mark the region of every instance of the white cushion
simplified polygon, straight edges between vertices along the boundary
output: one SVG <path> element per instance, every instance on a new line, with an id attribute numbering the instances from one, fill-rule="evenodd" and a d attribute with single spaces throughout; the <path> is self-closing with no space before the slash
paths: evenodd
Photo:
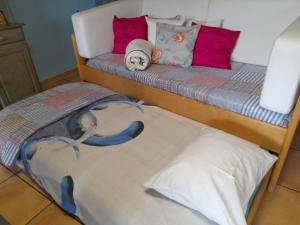
<path id="1" fill-rule="evenodd" d="M 276 112 L 287 114 L 292 110 L 299 95 L 300 71 L 300 16 L 296 21 L 287 28 L 278 38 L 275 43 L 270 60 L 265 79 L 260 100 L 260 105 L 263 107 Z"/>
<path id="2" fill-rule="evenodd" d="M 173 25 L 177 25 L 181 26 L 185 22 L 185 18 L 182 16 L 177 16 L 173 18 L 156 18 L 146 17 L 146 19 L 148 26 L 148 41 L 150 41 L 151 42 L 153 46 L 155 46 L 156 36 L 156 24 L 159 23 L 163 23 Z"/>
<path id="3" fill-rule="evenodd" d="M 220 131 L 212 131 L 212 132 L 201 136 L 189 146 L 185 150 L 182 154 L 169 165 L 145 183 L 146 187 L 154 189 L 167 197 L 201 213 L 210 219 L 221 225 L 246 225 L 245 215 L 249 201 L 256 188 L 270 169 L 276 160 L 276 157 L 264 150 L 253 144 L 233 136 Z"/>
<path id="4" fill-rule="evenodd" d="M 192 26 L 193 23 L 209 26 L 214 27 L 222 27 L 224 20 L 222 19 L 217 19 L 208 21 L 202 20 L 198 20 L 190 18 L 191 19 L 187 19 L 185 23 L 186 26 Z"/>

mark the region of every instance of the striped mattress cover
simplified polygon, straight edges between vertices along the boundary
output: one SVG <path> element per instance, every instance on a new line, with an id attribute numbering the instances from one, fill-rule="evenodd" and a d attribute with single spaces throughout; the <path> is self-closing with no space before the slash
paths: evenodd
<path id="1" fill-rule="evenodd" d="M 283 114 L 268 110 L 259 106 L 259 100 L 265 75 L 266 67 L 238 62 L 233 62 L 232 70 L 228 70 L 205 67 L 195 66 L 188 69 L 174 66 L 152 64 L 147 70 L 132 72 L 126 69 L 124 65 L 124 55 L 119 55 L 107 53 L 91 59 L 86 63 L 90 67 L 104 71 L 133 80 L 180 95 L 193 99 L 253 118 L 259 120 L 275 125 L 283 127 L 287 127 L 291 118 L 291 114 Z"/>

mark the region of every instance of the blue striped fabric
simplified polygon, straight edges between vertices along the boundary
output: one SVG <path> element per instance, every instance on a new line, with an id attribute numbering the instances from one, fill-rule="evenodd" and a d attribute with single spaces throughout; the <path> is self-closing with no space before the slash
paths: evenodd
<path id="1" fill-rule="evenodd" d="M 260 97 L 262 86 L 264 80 L 266 67 L 262 66 L 233 62 L 233 70 L 228 70 L 204 67 L 196 66 L 189 69 L 171 66 L 152 64 L 146 71 L 138 71 L 132 72 L 127 70 L 123 64 L 124 55 L 118 55 L 107 53 L 89 60 L 87 64 L 88 66 L 139 82 L 193 99 L 222 108 L 231 111 L 259 120 L 282 127 L 287 127 L 291 118 L 291 114 L 282 114 L 265 109 L 259 106 Z"/>

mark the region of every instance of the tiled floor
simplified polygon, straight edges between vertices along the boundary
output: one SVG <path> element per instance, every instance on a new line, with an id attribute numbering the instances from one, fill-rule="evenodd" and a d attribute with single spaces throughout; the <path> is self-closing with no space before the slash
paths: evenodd
<path id="1" fill-rule="evenodd" d="M 12 225 L 80 225 L 80 223 L 71 217 L 67 215 L 54 204 L 49 196 L 40 188 L 24 173 L 20 171 L 12 172 L 0 164 L 0 214 Z"/>
<path id="2" fill-rule="evenodd" d="M 16 167 L 8 169 L 0 164 L 0 214 L 12 225 L 81 225 L 78 221 L 67 215 L 54 204 L 49 196 L 28 177 Z M 253 225 L 300 225 L 300 151 L 291 150 L 277 189 L 274 193 L 266 193 L 255 219 Z"/>
<path id="3" fill-rule="evenodd" d="M 263 200 L 258 213 L 255 219 L 254 225 L 300 225 L 300 165 L 299 167 L 300 159 L 300 151 L 291 150 L 284 169 L 278 186 L 274 193 L 266 193 Z"/>

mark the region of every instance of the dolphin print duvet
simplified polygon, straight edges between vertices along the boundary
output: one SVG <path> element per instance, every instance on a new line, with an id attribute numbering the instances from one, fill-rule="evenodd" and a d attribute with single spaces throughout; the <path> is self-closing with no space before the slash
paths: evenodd
<path id="1" fill-rule="evenodd" d="M 77 217 L 85 224 L 95 225 L 182 225 L 189 221 L 188 225 L 203 225 L 214 224 L 199 213 L 167 199 L 154 191 L 146 189 L 143 184 L 147 180 L 170 162 L 200 135 L 208 132 L 211 128 L 159 108 L 113 93 L 75 111 L 40 129 L 29 137 L 23 144 L 21 148 L 21 160 L 27 173 L 52 196 L 55 201 L 68 213 Z"/>
<path id="2" fill-rule="evenodd" d="M 63 210 L 79 218 L 85 224 L 94 225 L 182 225 L 189 221 L 189 225 L 201 225 L 214 224 L 199 213 L 167 199 L 154 191 L 146 189 L 143 183 L 174 159 L 183 149 L 200 135 L 212 129 L 196 122 L 161 109 L 117 94 L 112 93 L 82 108 L 78 109 L 43 127 L 26 139 L 21 148 L 21 161 L 27 173 L 41 186 L 47 191 Z"/>

